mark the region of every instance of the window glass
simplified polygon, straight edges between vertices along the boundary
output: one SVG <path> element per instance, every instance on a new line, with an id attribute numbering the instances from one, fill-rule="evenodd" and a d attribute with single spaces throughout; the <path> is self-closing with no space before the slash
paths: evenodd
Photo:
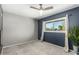
<path id="1" fill-rule="evenodd" d="M 52 31 L 53 29 L 53 22 L 50 22 L 46 23 L 46 31 Z"/>
<path id="2" fill-rule="evenodd" d="M 64 22 L 65 24 L 64 19 L 63 21 L 59 21 L 47 22 L 45 25 L 45 30 L 48 31 L 64 31 L 65 29 Z"/>
<path id="3" fill-rule="evenodd" d="M 57 31 L 63 31 L 64 29 L 64 21 L 57 21 L 55 22 L 54 23 L 54 30 Z"/>

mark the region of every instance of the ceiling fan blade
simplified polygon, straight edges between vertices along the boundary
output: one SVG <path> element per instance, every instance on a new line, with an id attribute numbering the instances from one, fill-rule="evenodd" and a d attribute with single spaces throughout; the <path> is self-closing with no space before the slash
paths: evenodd
<path id="1" fill-rule="evenodd" d="M 31 8 L 35 9 L 40 10 L 40 9 L 32 6 L 29 8 Z"/>
<path id="2" fill-rule="evenodd" d="M 49 6 L 51 7 L 47 7 L 42 10 L 48 10 L 53 9 L 53 6 Z"/>

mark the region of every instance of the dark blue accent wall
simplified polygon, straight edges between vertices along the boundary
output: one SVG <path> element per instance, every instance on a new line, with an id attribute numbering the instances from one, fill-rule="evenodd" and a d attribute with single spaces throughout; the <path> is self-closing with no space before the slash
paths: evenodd
<path id="1" fill-rule="evenodd" d="M 46 21 L 54 19 L 64 17 L 67 13 L 69 16 L 69 21 L 68 19 L 69 23 L 69 31 L 70 29 L 70 28 L 76 25 L 79 25 L 79 7 L 72 9 L 64 12 L 53 15 L 43 18 L 39 20 L 38 21 L 38 39 L 40 39 L 41 35 L 42 25 L 42 21 Z M 57 45 L 64 46 L 64 43 L 63 43 L 65 39 L 64 38 L 64 33 L 53 33 L 45 32 L 44 39 L 46 41 Z M 72 45 L 70 39 L 69 42 L 69 48 L 72 49 Z"/>
<path id="2" fill-rule="evenodd" d="M 45 32 L 44 35 L 45 33 L 44 37 L 44 41 L 46 41 L 60 46 L 64 47 L 65 46 L 64 42 L 65 43 L 64 39 L 65 35 L 64 33 L 58 33 L 52 32 L 54 33 L 50 32 Z"/>

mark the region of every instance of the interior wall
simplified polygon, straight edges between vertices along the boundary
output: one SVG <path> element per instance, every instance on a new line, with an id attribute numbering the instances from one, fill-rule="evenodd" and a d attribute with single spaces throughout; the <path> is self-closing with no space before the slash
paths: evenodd
<path id="1" fill-rule="evenodd" d="M 2 20 L 3 22 L 2 15 L 2 8 L 0 4 L 0 55 L 2 50 L 1 40 L 2 36 L 1 38 L 2 31 L 1 33 L 2 29 L 2 22 L 3 24 Z"/>
<path id="2" fill-rule="evenodd" d="M 27 17 L 20 16 L 13 14 L 5 12 L 3 12 L 3 33 L 2 44 L 3 46 L 7 46 L 15 44 L 23 43 L 28 41 L 29 40 L 37 39 L 37 38 L 36 32 L 37 34 L 36 30 L 37 32 L 36 28 L 38 27 L 34 26 L 38 23 L 36 23 L 37 21 Z"/>
<path id="3" fill-rule="evenodd" d="M 0 4 L 0 31 L 2 27 L 2 9 Z"/>
<path id="4" fill-rule="evenodd" d="M 1 4 L 0 6 L 0 47 L 1 45 L 1 27 L 2 23 L 1 25 L 2 21 L 1 23 L 2 19 L 1 13 L 2 15 L 1 8 Z"/>

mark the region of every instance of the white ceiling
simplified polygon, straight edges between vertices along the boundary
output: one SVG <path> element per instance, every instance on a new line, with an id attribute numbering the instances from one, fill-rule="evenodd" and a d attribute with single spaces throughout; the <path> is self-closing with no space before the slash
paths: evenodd
<path id="1" fill-rule="evenodd" d="M 40 7 L 36 4 L 2 4 L 3 12 L 7 12 L 12 13 L 18 15 L 24 16 L 32 18 L 40 18 L 44 17 L 58 13 L 71 9 L 79 6 L 79 5 L 75 4 L 44 4 L 43 6 L 44 8 L 48 6 L 53 6 L 54 8 L 50 10 L 44 11 L 43 10 L 42 16 L 41 16 L 39 11 L 34 9 L 30 8 L 31 5 L 39 8 Z"/>

